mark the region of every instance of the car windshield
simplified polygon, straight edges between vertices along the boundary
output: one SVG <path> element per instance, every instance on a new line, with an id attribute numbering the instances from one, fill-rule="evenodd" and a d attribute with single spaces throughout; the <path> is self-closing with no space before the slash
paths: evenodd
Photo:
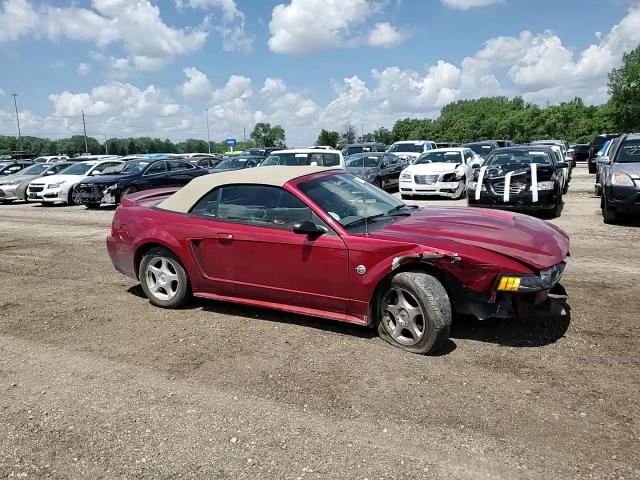
<path id="1" fill-rule="evenodd" d="M 470 145 L 465 146 L 470 149 L 477 154 L 482 155 L 486 155 L 490 154 L 493 149 L 492 149 L 491 145 L 483 144 L 474 144 Z"/>
<path id="2" fill-rule="evenodd" d="M 229 158 L 224 160 L 214 167 L 214 170 L 223 170 L 240 169 L 244 168 L 246 164 L 249 159 L 247 158 Z"/>
<path id="3" fill-rule="evenodd" d="M 385 215 L 391 215 L 406 207 L 403 203 L 385 192 L 367 185 L 365 181 L 345 173 L 322 177 L 299 184 L 298 188 L 329 215 L 347 229 L 364 225 L 365 219 L 373 221 Z"/>
<path id="4" fill-rule="evenodd" d="M 633 141 L 628 141 L 621 145 L 619 152 L 621 152 L 617 156 L 616 163 L 633 163 L 640 162 L 640 140 L 631 140 Z"/>
<path id="5" fill-rule="evenodd" d="M 45 172 L 47 170 L 52 167 L 50 165 L 42 164 L 38 164 L 27 168 L 19 172 L 21 176 L 22 175 L 28 176 L 33 175 L 38 175 Z"/>
<path id="6" fill-rule="evenodd" d="M 93 167 L 93 164 L 81 163 L 77 163 L 59 173 L 61 174 L 68 175 L 82 175 L 86 174 L 89 169 Z"/>
<path id="7" fill-rule="evenodd" d="M 276 155 L 270 155 L 262 162 L 261 166 L 273 166 L 277 165 L 298 166 L 303 166 L 308 165 L 309 153 L 281 153 Z"/>
<path id="8" fill-rule="evenodd" d="M 394 144 L 389 150 L 390 153 L 397 152 L 421 153 L 423 150 L 423 144 L 407 143 L 402 143 L 400 144 Z"/>
<path id="9" fill-rule="evenodd" d="M 378 167 L 380 156 L 372 156 L 363 154 L 361 155 L 352 155 L 346 163 L 346 167 L 366 167 L 364 168 L 373 167 Z"/>
<path id="10" fill-rule="evenodd" d="M 462 156 L 461 152 L 452 151 L 450 152 L 429 152 L 422 155 L 418 158 L 414 164 L 442 163 L 463 163 Z"/>
<path id="11" fill-rule="evenodd" d="M 551 164 L 551 159 L 547 152 L 531 150 L 514 150 L 512 151 L 503 151 L 498 153 L 494 153 L 484 162 L 483 166 L 496 166 L 512 164 L 522 164 L 526 165 L 534 163 L 541 165 L 547 165 Z"/>
<path id="12" fill-rule="evenodd" d="M 119 172 L 124 175 L 130 175 L 139 174 L 152 162 L 148 161 L 130 161 L 125 164 L 124 168 Z"/>

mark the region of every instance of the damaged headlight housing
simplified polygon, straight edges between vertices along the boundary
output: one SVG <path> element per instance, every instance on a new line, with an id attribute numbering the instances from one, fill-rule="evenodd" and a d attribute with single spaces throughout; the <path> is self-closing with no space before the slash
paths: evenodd
<path id="1" fill-rule="evenodd" d="M 476 181 L 470 181 L 467 186 L 468 189 L 471 190 L 476 190 L 478 185 Z M 481 190 L 482 192 L 486 192 L 487 190 L 485 185 L 483 183 L 481 186 Z"/>
<path id="2" fill-rule="evenodd" d="M 551 289 L 556 284 L 560 281 L 564 268 L 564 264 L 558 264 L 541 271 L 539 275 L 527 274 L 528 275 L 510 274 L 503 274 L 498 277 L 496 290 L 507 292 L 517 292 L 522 293 L 542 291 Z"/>

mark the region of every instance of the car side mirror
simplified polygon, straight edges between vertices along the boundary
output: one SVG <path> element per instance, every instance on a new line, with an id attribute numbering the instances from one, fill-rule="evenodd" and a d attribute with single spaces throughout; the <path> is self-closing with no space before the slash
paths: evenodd
<path id="1" fill-rule="evenodd" d="M 297 234 L 302 234 L 312 236 L 319 236 L 326 233 L 326 229 L 323 227 L 316 224 L 310 220 L 305 220 L 298 223 L 293 226 L 293 232 Z"/>
<path id="2" fill-rule="evenodd" d="M 567 162 L 558 162 L 556 165 L 556 169 L 561 169 L 568 168 L 569 166 Z"/>
<path id="3" fill-rule="evenodd" d="M 609 157 L 601 157 L 597 159 L 597 163 L 599 164 L 608 165 L 612 162 L 611 161 Z"/>

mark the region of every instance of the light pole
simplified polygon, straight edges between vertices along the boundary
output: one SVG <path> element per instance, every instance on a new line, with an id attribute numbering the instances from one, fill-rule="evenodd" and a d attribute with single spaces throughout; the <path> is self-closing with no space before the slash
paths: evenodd
<path id="1" fill-rule="evenodd" d="M 210 155 L 211 151 L 210 134 L 209 128 L 209 125 L 208 108 L 205 108 L 206 123 L 207 129 L 207 136 L 208 142 L 207 140 L 208 146 L 208 152 Z"/>
<path id="2" fill-rule="evenodd" d="M 21 152 L 22 150 L 22 146 L 21 131 L 20 127 L 19 120 L 16 97 L 19 96 L 15 93 L 10 94 L 13 96 L 14 100 L 14 105 L 15 109 L 17 126 L 18 130 L 19 140 L 19 146 Z"/>

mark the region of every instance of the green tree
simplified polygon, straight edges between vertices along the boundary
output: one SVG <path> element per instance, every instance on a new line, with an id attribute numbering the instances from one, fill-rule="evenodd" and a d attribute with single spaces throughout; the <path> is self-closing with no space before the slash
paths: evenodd
<path id="1" fill-rule="evenodd" d="M 373 131 L 373 135 L 374 141 L 383 144 L 390 145 L 394 142 L 393 133 L 388 129 L 384 127 L 380 127 L 379 129 Z"/>
<path id="2" fill-rule="evenodd" d="M 640 130 L 640 45 L 632 51 L 623 55 L 623 64 L 620 68 L 614 69 L 610 72 L 608 85 L 611 98 L 610 103 L 612 118 L 616 128 L 621 131 L 628 132 Z"/>
<path id="3" fill-rule="evenodd" d="M 272 127 L 270 123 L 257 123 L 249 136 L 256 145 L 266 147 L 277 147 L 284 146 L 285 140 L 286 138 L 284 129 L 279 124 Z"/>
<path id="4" fill-rule="evenodd" d="M 338 143 L 340 139 L 340 134 L 335 131 L 329 131 L 322 129 L 316 141 L 316 145 L 330 146 L 336 148 Z"/>

